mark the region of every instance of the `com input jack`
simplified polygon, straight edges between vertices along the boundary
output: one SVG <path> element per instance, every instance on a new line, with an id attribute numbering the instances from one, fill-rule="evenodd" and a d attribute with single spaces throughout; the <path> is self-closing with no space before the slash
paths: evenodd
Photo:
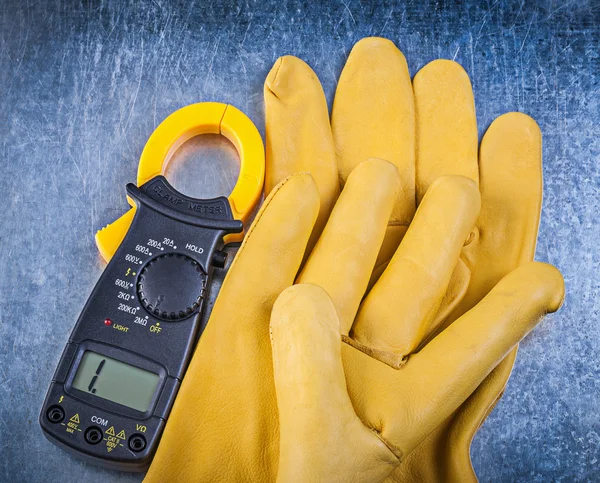
<path id="1" fill-rule="evenodd" d="M 95 426 L 92 426 L 87 428 L 84 434 L 85 441 L 90 444 L 93 445 L 97 444 L 102 441 L 103 433 L 101 429 Z"/>
<path id="2" fill-rule="evenodd" d="M 59 423 L 64 420 L 65 414 L 63 408 L 57 405 L 53 405 L 48 409 L 46 414 L 47 418 L 50 422 L 55 424 Z"/>
<path id="3" fill-rule="evenodd" d="M 140 434 L 135 434 L 130 437 L 128 441 L 128 445 L 131 450 L 135 452 L 139 452 L 144 450 L 146 446 L 146 440 L 144 436 Z"/>

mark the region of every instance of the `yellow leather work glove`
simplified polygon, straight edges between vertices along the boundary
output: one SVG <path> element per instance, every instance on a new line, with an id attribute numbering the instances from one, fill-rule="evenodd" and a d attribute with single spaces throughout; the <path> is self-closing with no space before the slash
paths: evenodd
<path id="1" fill-rule="evenodd" d="M 311 172 L 318 186 L 306 175 L 294 176 L 269 196 L 226 278 L 205 331 L 188 370 L 169 420 L 159 449 L 147 477 L 148 481 L 271 481 L 275 478 L 279 453 L 278 424 L 268 329 L 270 309 L 278 294 L 293 283 L 312 232 L 311 247 L 319 235 L 339 194 L 338 170 L 333 139 L 329 125 L 325 100 L 320 85 L 308 67 L 295 58 L 290 71 L 286 72 L 290 57 L 277 63 L 266 82 L 267 114 L 268 176 L 273 187 L 279 171 L 283 175 L 303 170 Z M 359 204 L 346 211 L 339 237 L 342 241 L 355 242 L 374 235 L 369 227 L 376 216 L 388 219 L 391 212 L 398 214 L 400 199 L 412 204 L 404 218 L 393 214 L 379 264 L 383 268 L 399 242 L 414 212 L 415 177 L 396 162 L 403 157 L 372 153 L 387 158 L 400 168 L 400 188 L 386 195 L 386 183 L 398 174 L 389 172 L 388 163 L 371 161 L 357 176 L 365 179 L 369 189 L 354 188 L 346 198 Z M 366 277 L 359 265 L 365 264 L 369 275 L 373 269 L 376 254 L 370 259 L 359 249 L 343 249 L 341 244 L 331 255 L 337 261 L 345 260 L 349 272 L 340 278 L 356 281 L 354 294 L 340 293 L 340 297 L 349 299 L 357 307 L 366 282 L 354 276 Z M 413 149 L 404 150 L 414 163 L 414 125 L 410 127 L 412 106 L 408 106 L 408 128 L 404 128 L 404 121 L 393 124 L 362 115 L 363 135 L 375 139 L 396 138 L 398 132 L 407 133 L 402 137 Z M 383 197 L 387 199 L 388 215 L 380 211 Z M 441 274 L 433 285 L 444 286 L 444 280 Z M 388 104 L 384 96 L 378 105 L 382 108 Z M 280 132 L 287 136 L 287 143 L 278 137 Z M 379 351 L 376 356 L 389 356 L 389 352 Z M 340 176 L 348 184 L 348 174 Z M 313 223 L 318 215 L 317 227 L 313 229 Z M 387 71 L 378 70 L 384 78 Z M 393 145 L 402 147 L 404 141 Z"/>
<path id="2" fill-rule="evenodd" d="M 317 77 L 305 63 L 294 57 L 279 58 L 268 77 L 265 88 L 267 123 L 267 190 L 292 172 L 305 171 L 313 173 L 320 190 L 322 209 L 313 240 L 319 233 L 337 196 L 339 181 L 343 184 L 352 168 L 368 157 L 384 158 L 397 166 L 401 177 L 401 190 L 393 211 L 372 281 L 378 277 L 401 240 L 418 204 L 431 183 L 441 175 L 452 174 L 467 176 L 479 184 L 482 200 L 482 209 L 475 228 L 467 240 L 445 298 L 434 320 L 419 333 L 405 325 L 405 330 L 399 329 L 395 341 L 377 341 L 367 330 L 357 329 L 352 336 L 363 343 L 392 350 L 396 362 L 417 349 L 422 340 L 432 337 L 475 305 L 511 270 L 533 259 L 542 198 L 541 135 L 535 122 L 525 114 L 511 113 L 499 117 L 487 130 L 478 153 L 478 137 L 472 89 L 467 75 L 457 63 L 445 60 L 433 61 L 418 72 L 412 84 L 404 57 L 389 40 L 368 37 L 357 43 L 349 56 L 337 86 L 330 126 L 324 95 Z M 393 475 L 395 481 L 475 481 L 469 451 L 473 436 L 502 393 L 516 356 L 516 347 L 463 405 L 442 424 L 413 452 Z"/>
<path id="3" fill-rule="evenodd" d="M 479 213 L 479 193 L 473 181 L 461 176 L 442 177 L 432 184 L 398 250 L 377 282 L 364 298 L 400 185 L 396 168 L 384 160 L 370 160 L 358 166 L 350 175 L 326 225 L 302 272 L 297 275 L 319 209 L 319 193 L 310 174 L 296 174 L 278 185 L 267 198 L 230 268 L 180 391 L 159 448 L 147 477 L 148 481 L 274 481 L 278 463 L 280 481 L 381 481 L 469 396 L 494 367 L 547 312 L 556 310 L 563 299 L 562 276 L 550 265 L 532 263 L 519 268 L 499 283 L 481 303 L 455 322 L 396 369 L 378 359 L 393 360 L 395 354 L 361 345 L 347 336 L 353 327 L 370 327 L 383 340 L 395 337 L 390 322 L 393 318 L 400 329 L 405 323 L 416 330 L 433 320 L 446 291 L 463 244 Z M 277 310 L 271 329 L 275 348 L 273 362 L 269 338 L 269 319 L 275 299 L 297 279 L 301 298 L 292 311 Z M 297 340 L 316 362 L 303 365 L 302 350 L 290 346 L 294 331 L 279 339 L 278 330 L 286 331 L 286 319 L 313 320 Z M 344 358 L 343 373 L 339 361 L 327 351 L 335 344 L 315 330 L 313 346 L 305 340 L 314 324 L 339 324 L 335 339 Z M 316 375 L 316 364 L 325 372 L 338 374 L 327 389 Z M 305 287 L 317 291 L 323 295 L 302 295 Z M 344 394 L 344 372 L 352 402 Z M 288 300 L 297 292 L 287 290 L 282 297 Z M 276 369 L 278 393 L 276 397 L 273 363 Z M 279 438 L 278 413 L 281 420 L 281 450 Z M 288 366 L 300 360 L 294 372 Z"/>
<path id="4" fill-rule="evenodd" d="M 378 281 L 367 291 L 368 281 L 387 225 L 384 211 L 390 204 L 364 198 L 359 201 L 351 195 L 358 175 L 366 179 L 364 171 L 385 168 L 381 160 L 360 164 L 351 174 L 322 233 L 295 284 L 284 291 L 276 301 L 270 323 L 280 430 L 280 445 L 278 481 L 311 482 L 315 481 L 364 482 L 384 481 L 417 448 L 466 401 L 487 376 L 546 313 L 557 310 L 565 296 L 562 275 L 551 265 L 530 262 L 509 273 L 475 306 L 426 343 L 426 329 L 434 321 L 445 294 L 465 240 L 477 218 L 480 206 L 479 193 L 474 181 L 462 176 L 439 177 L 428 189 L 403 240 Z M 400 358 L 395 344 L 408 334 L 420 349 Z M 357 212 L 368 212 L 374 221 L 350 241 L 348 229 L 359 232 Z M 369 334 L 369 344 L 347 335 L 357 333 Z"/>

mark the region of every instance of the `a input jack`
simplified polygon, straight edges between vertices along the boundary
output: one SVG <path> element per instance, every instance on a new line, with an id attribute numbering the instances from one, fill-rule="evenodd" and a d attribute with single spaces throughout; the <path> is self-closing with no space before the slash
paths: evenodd
<path id="1" fill-rule="evenodd" d="M 87 428 L 84 434 L 84 439 L 85 437 L 86 442 L 92 445 L 98 444 L 102 440 L 103 436 L 102 430 L 96 426 L 92 426 Z"/>
<path id="2" fill-rule="evenodd" d="M 49 408 L 48 409 L 46 414 L 47 418 L 50 422 L 55 424 L 59 423 L 63 420 L 65 416 L 65 412 L 62 407 L 57 405 L 54 405 Z"/>
<path id="3" fill-rule="evenodd" d="M 146 440 L 144 436 L 140 434 L 135 434 L 130 437 L 128 441 L 128 445 L 131 450 L 135 452 L 139 452 L 144 450 L 146 446 Z"/>

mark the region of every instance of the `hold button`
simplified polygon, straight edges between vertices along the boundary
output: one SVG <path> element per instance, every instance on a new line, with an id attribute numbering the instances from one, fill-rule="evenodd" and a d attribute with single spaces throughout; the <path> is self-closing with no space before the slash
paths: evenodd
<path id="1" fill-rule="evenodd" d="M 214 253 L 212 261 L 214 266 L 217 268 L 224 268 L 227 260 L 227 256 L 228 256 L 226 252 L 220 250 L 216 250 Z"/>

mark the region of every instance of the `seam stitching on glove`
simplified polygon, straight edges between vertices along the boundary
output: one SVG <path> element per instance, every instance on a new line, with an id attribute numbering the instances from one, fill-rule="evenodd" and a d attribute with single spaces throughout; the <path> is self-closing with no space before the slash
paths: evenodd
<path id="1" fill-rule="evenodd" d="M 405 365 L 408 359 L 408 355 L 401 355 L 388 351 L 373 348 L 355 340 L 348 336 L 342 334 L 342 341 L 358 350 L 375 359 L 397 370 L 398 370 L 404 365 Z"/>
<path id="2" fill-rule="evenodd" d="M 280 71 L 283 64 L 283 60 L 281 57 L 279 60 L 279 66 L 278 66 L 276 71 L 273 76 L 271 83 L 273 85 L 276 83 L 278 75 Z M 275 98 L 279 99 L 278 95 L 275 92 L 273 88 L 269 85 L 268 84 L 269 91 L 273 94 Z"/>
<path id="3" fill-rule="evenodd" d="M 364 425 L 377 436 L 380 440 L 398 460 L 398 464 L 402 462 L 404 456 L 402 451 L 393 445 L 384 438 L 380 431 L 366 424 L 361 420 Z"/>

